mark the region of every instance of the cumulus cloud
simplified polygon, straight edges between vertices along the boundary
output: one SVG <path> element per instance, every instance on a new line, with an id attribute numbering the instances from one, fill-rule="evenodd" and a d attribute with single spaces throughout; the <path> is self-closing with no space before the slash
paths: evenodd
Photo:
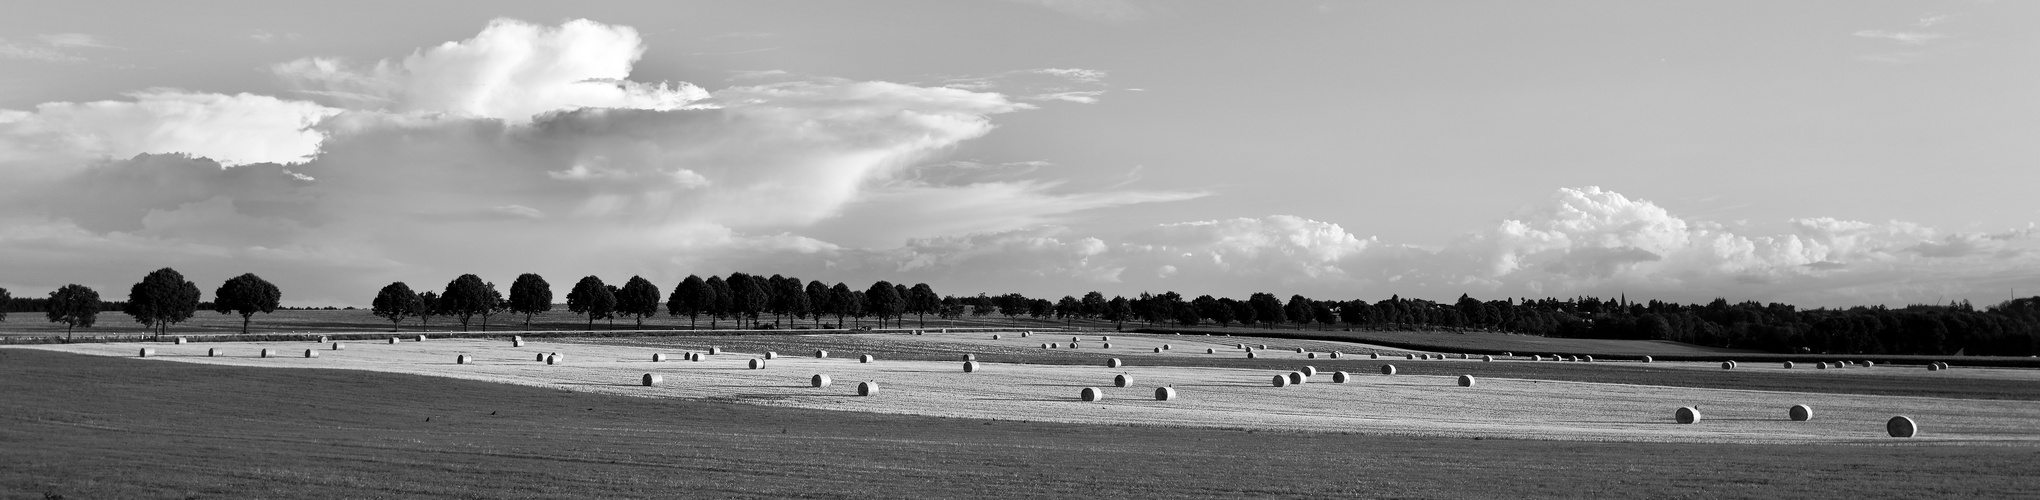
<path id="1" fill-rule="evenodd" d="M 312 103 L 244 93 L 229 95 L 166 89 L 152 89 L 128 94 L 129 100 L 76 103 L 60 102 L 40 104 L 32 111 L 0 110 L 0 161 L 28 158 L 124 158 L 143 153 L 187 153 L 212 158 L 228 165 L 268 162 L 288 163 L 305 161 L 316 154 L 323 135 L 312 127 L 340 111 Z"/>
<path id="2" fill-rule="evenodd" d="M 682 108 L 709 96 L 704 89 L 686 82 L 643 83 L 628 80 L 631 67 L 643 56 L 643 42 L 634 28 L 582 20 L 569 21 L 559 26 L 545 26 L 509 19 L 500 19 L 490 22 L 476 37 L 420 50 L 400 61 L 383 60 L 359 69 L 339 59 L 312 57 L 275 65 L 271 71 L 308 94 L 349 107 L 410 112 L 446 112 L 526 123 L 539 113 L 588 107 L 667 110 Z"/>

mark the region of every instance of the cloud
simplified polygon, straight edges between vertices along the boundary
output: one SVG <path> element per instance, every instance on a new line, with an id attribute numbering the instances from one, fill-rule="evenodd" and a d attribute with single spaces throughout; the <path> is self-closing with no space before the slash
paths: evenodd
<path id="1" fill-rule="evenodd" d="M 38 39 L 52 47 L 59 48 L 114 48 L 105 44 L 92 35 L 79 33 L 62 33 L 60 34 L 48 34 L 38 35 Z"/>
<path id="2" fill-rule="evenodd" d="M 66 53 L 52 46 L 24 44 L 10 41 L 0 37 L 0 58 L 50 62 L 83 62 L 85 58 Z"/>
<path id="3" fill-rule="evenodd" d="M 440 112 L 501 119 L 514 123 L 528 123 L 539 113 L 582 108 L 681 109 L 708 96 L 705 90 L 685 82 L 644 83 L 627 80 L 632 66 L 643 55 L 642 41 L 634 28 L 574 19 L 553 28 L 509 19 L 496 19 L 473 38 L 422 49 L 399 61 L 383 60 L 361 69 L 334 58 L 304 58 L 273 66 L 271 71 L 307 94 L 357 109 L 385 109 L 398 112 Z"/>
<path id="4" fill-rule="evenodd" d="M 1149 16 L 1148 11 L 1126 0 L 1010 0 L 1020 3 L 1033 5 L 1094 22 L 1113 24 L 1143 20 Z"/>
<path id="5" fill-rule="evenodd" d="M 232 95 L 192 92 L 173 89 L 152 89 L 128 94 L 130 101 L 60 102 L 40 104 L 32 111 L 0 110 L 0 162 L 30 158 L 124 158 L 144 153 L 187 153 L 213 158 L 228 166 L 264 162 L 290 163 L 304 161 L 315 155 L 323 135 L 312 126 L 340 111 L 315 104 L 244 93 Z"/>
<path id="6" fill-rule="evenodd" d="M 1104 94 L 1106 91 L 1080 91 L 1076 92 L 1065 92 L 1035 95 L 1025 97 L 1026 100 L 1043 101 L 1056 100 L 1074 102 L 1086 104 L 1092 104 L 1098 102 L 1097 96 Z"/>
<path id="7" fill-rule="evenodd" d="M 1923 32 L 1898 32 L 1879 30 L 1863 30 L 1853 33 L 1854 36 L 1870 38 L 1886 39 L 1909 45 L 1921 45 L 1948 37 L 1944 34 Z"/>
<path id="8" fill-rule="evenodd" d="M 943 78 L 939 84 L 945 87 L 975 91 L 1001 91 L 1031 101 L 1064 101 L 1088 104 L 1096 103 L 1099 96 L 1108 91 L 1102 88 L 1108 75 L 1105 71 L 1079 68 L 1041 68 L 1008 71 L 982 76 L 955 76 Z"/>

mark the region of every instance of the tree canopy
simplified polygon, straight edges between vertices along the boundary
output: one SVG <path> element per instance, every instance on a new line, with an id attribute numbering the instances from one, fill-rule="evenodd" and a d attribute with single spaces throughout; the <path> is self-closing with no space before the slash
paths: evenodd
<path id="1" fill-rule="evenodd" d="M 617 313 L 622 315 L 631 317 L 636 320 L 636 326 L 641 329 L 643 325 L 643 319 L 657 314 L 660 304 L 660 291 L 653 283 L 639 276 L 633 275 L 624 286 L 617 290 L 615 300 Z"/>
<path id="2" fill-rule="evenodd" d="M 587 315 L 588 328 L 592 330 L 592 322 L 597 319 L 607 319 L 613 317 L 616 307 L 617 301 L 615 296 L 599 277 L 590 275 L 578 281 L 567 297 L 569 311 Z"/>
<path id="3" fill-rule="evenodd" d="M 72 329 L 76 327 L 91 327 L 96 321 L 96 316 L 103 307 L 97 292 L 88 287 L 76 284 L 70 284 L 50 292 L 46 313 L 47 321 L 67 324 L 67 341 L 71 338 Z"/>
<path id="4" fill-rule="evenodd" d="M 181 273 L 166 267 L 150 273 L 132 287 L 124 311 L 140 323 L 155 330 L 156 336 L 159 340 L 170 325 L 190 319 L 197 310 L 200 300 L 200 290 L 194 283 L 185 279 Z"/>
<path id="5" fill-rule="evenodd" d="M 380 290 L 372 303 L 372 313 L 377 316 L 385 318 L 393 323 L 392 331 L 396 331 L 398 325 L 406 318 L 412 315 L 417 315 L 423 307 L 419 295 L 403 282 L 393 282 Z"/>
<path id="6" fill-rule="evenodd" d="M 539 275 L 534 273 L 524 273 L 517 277 L 511 286 L 508 301 L 508 310 L 525 315 L 525 326 L 528 330 L 533 315 L 550 311 L 552 307 L 553 294 L 549 284 Z"/>
<path id="7" fill-rule="evenodd" d="M 280 304 L 281 290 L 273 284 L 251 273 L 247 273 L 229 279 L 216 289 L 213 305 L 213 311 L 223 314 L 239 314 L 243 319 L 241 334 L 247 334 L 252 315 L 256 313 L 272 313 Z"/>

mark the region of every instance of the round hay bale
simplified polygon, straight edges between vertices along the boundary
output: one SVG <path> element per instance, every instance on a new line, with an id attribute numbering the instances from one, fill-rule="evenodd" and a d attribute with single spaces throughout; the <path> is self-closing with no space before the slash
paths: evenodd
<path id="1" fill-rule="evenodd" d="M 1952 369 L 1952 365 L 1946 362 L 1938 362 L 1942 370 L 1948 370 Z"/>
<path id="2" fill-rule="evenodd" d="M 388 344 L 389 344 L 393 345 L 398 343 L 399 339 L 395 337 L 392 337 L 388 339 Z"/>
<path id="3" fill-rule="evenodd" d="M 1505 352 L 1504 351 L 1503 356 L 1507 357 L 1511 357 L 1514 356 L 1513 352 Z"/>
<path id="4" fill-rule="evenodd" d="M 1470 375 L 1460 375 L 1457 380 L 1459 387 L 1473 387 L 1476 383 L 1475 378 Z"/>
<path id="5" fill-rule="evenodd" d="M 313 349 L 305 349 L 303 358 L 319 358 L 319 352 Z"/>
<path id="6" fill-rule="evenodd" d="M 1306 353 L 1306 358 L 1309 359 L 1315 359 L 1316 357 L 1316 353 L 1312 352 L 1310 353 Z"/>
<path id="7" fill-rule="evenodd" d="M 816 350 L 814 353 L 814 357 L 819 359 L 828 357 L 828 352 L 825 350 Z"/>
<path id="8" fill-rule="evenodd" d="M 1583 356 L 1582 359 L 1585 362 L 1590 363 L 1594 362 L 1594 358 L 1592 356 L 1588 355 L 1587 356 Z"/>
<path id="9" fill-rule="evenodd" d="M 513 347 L 524 347 L 526 342 L 521 339 L 513 340 Z"/>
<path id="10" fill-rule="evenodd" d="M 1351 379 L 1349 373 L 1342 371 L 1337 371 L 1332 373 L 1332 381 L 1335 383 L 1349 383 Z"/>
<path id="11" fill-rule="evenodd" d="M 513 336 L 512 339 L 513 342 L 520 342 L 523 340 L 521 336 Z"/>
<path id="12" fill-rule="evenodd" d="M 555 365 L 563 363 L 563 356 L 556 354 L 552 354 L 547 356 L 545 361 L 547 365 Z"/>
<path id="13" fill-rule="evenodd" d="M 964 354 L 962 359 L 966 361 L 971 361 L 976 359 L 975 354 Z"/>
<path id="14" fill-rule="evenodd" d="M 316 342 L 319 343 L 326 343 L 330 341 L 328 336 L 320 336 Z"/>
<path id="15" fill-rule="evenodd" d="M 1824 370 L 1830 368 L 1826 362 L 1818 362 L 1817 365 L 1817 369 Z"/>
<path id="16" fill-rule="evenodd" d="M 1107 360 L 1106 366 L 1109 368 L 1118 368 L 1123 365 L 1122 360 L 1116 358 L 1112 358 Z"/>
<path id="17" fill-rule="evenodd" d="M 275 353 L 270 349 L 262 349 L 259 354 L 259 357 L 266 358 L 272 357 Z"/>
<path id="18" fill-rule="evenodd" d="M 1108 342 L 1110 341 L 1110 337 L 1108 336 L 1100 336 L 1100 341 L 1104 342 Z"/>
<path id="19" fill-rule="evenodd" d="M 1258 344 L 1256 349 L 1265 349 L 1268 347 L 1264 344 Z"/>
<path id="20" fill-rule="evenodd" d="M 1162 348 L 1158 347 L 1154 348 L 1153 348 L 1152 352 L 1155 353 L 1160 353 L 1162 352 Z"/>
<path id="21" fill-rule="evenodd" d="M 1383 375 L 1394 375 L 1398 372 L 1394 365 L 1382 365 L 1380 370 Z"/>
<path id="22" fill-rule="evenodd" d="M 688 360 L 694 362 L 700 362 L 704 360 L 703 354 L 699 352 L 692 352 L 688 354 Z"/>
<path id="23" fill-rule="evenodd" d="M 1868 368 L 1875 367 L 1875 362 L 1871 360 L 1865 360 L 1861 362 L 1861 366 Z"/>
<path id="24" fill-rule="evenodd" d="M 1207 354 L 1215 354 L 1215 349 L 1211 348 L 1207 348 Z"/>
<path id="25" fill-rule="evenodd" d="M 1071 338 L 1071 342 L 1080 342 L 1080 338 L 1076 336 L 1072 336 Z"/>
<path id="26" fill-rule="evenodd" d="M 1542 361 L 1542 359 L 1541 355 L 1533 355 L 1531 360 L 1534 361 Z"/>
<path id="27" fill-rule="evenodd" d="M 966 373 L 975 373 L 980 369 L 980 365 L 977 361 L 971 360 L 963 362 L 963 371 Z"/>
<path id="28" fill-rule="evenodd" d="M 709 355 L 717 355 L 721 354 L 722 350 L 718 347 L 711 346 L 706 353 Z"/>
<path id="29" fill-rule="evenodd" d="M 546 355 L 546 353 L 537 353 L 534 361 L 544 362 Z"/>
<path id="30" fill-rule="evenodd" d="M 749 369 L 763 369 L 766 365 L 765 360 L 761 358 L 753 358 L 748 361 L 747 365 Z"/>
<path id="31" fill-rule="evenodd" d="M 1652 356 L 1643 356 L 1641 360 L 1644 363 L 1651 363 L 1654 361 Z"/>
<path id="32" fill-rule="evenodd" d="M 764 354 L 764 359 L 771 360 L 778 358 L 777 352 L 769 351 Z"/>
<path id="33" fill-rule="evenodd" d="M 1172 346 L 1169 344 L 1164 344 L 1159 348 L 1162 350 L 1171 350 Z"/>
<path id="34" fill-rule="evenodd" d="M 1306 377 L 1312 377 L 1316 376 L 1320 372 L 1313 366 L 1305 366 L 1298 370 L 1305 374 Z"/>
<path id="35" fill-rule="evenodd" d="M 647 373 L 641 376 L 641 384 L 648 387 L 657 385 L 663 382 L 663 378 L 662 375 L 654 373 Z"/>
<path id="36" fill-rule="evenodd" d="M 187 339 L 183 337 L 177 337 L 174 341 L 176 345 L 183 345 L 187 343 Z"/>
<path id="37" fill-rule="evenodd" d="M 1781 364 L 1783 369 L 1792 369 L 1795 367 L 1795 363 L 1792 361 L 1785 361 Z"/>
<path id="38" fill-rule="evenodd" d="M 1297 372 L 1293 371 L 1286 375 L 1292 385 L 1299 385 L 1303 384 L 1307 381 L 1307 377 L 1301 372 Z"/>
<path id="39" fill-rule="evenodd" d="M 993 340 L 1000 340 L 1002 336 L 995 334 L 992 337 Z"/>
<path id="40" fill-rule="evenodd" d="M 1048 349 L 1051 348 L 1051 344 L 1043 343 L 1045 344 L 1041 344 L 1040 348 L 1044 349 Z"/>
<path id="41" fill-rule="evenodd" d="M 872 363 L 875 359 L 872 355 L 866 354 L 860 356 L 860 363 Z"/>
<path id="42" fill-rule="evenodd" d="M 1468 354 L 1464 353 L 1460 353 L 1459 355 L 1459 359 L 1465 360 L 1466 359 L 1470 359 Z"/>
<path id="43" fill-rule="evenodd" d="M 1236 349 L 1246 349 L 1246 345 L 1242 343 L 1243 344 L 1236 344 Z"/>
<path id="44" fill-rule="evenodd" d="M 1110 349 L 1112 344 L 1108 343 L 1102 343 L 1102 348 L 1106 349 Z"/>
<path id="45" fill-rule="evenodd" d="M 1406 360 L 1415 360 L 1416 358 L 1417 357 L 1413 354 L 1406 354 Z"/>
<path id="46" fill-rule="evenodd" d="M 870 382 L 860 382 L 858 386 L 857 392 L 859 396 L 873 396 L 878 390 L 878 388 L 874 382 Z"/>
<path id="47" fill-rule="evenodd" d="M 1247 352 L 1246 354 L 1246 358 L 1249 359 L 1255 359 L 1256 357 L 1256 353 L 1252 352 Z"/>
<path id="48" fill-rule="evenodd" d="M 1370 359 L 1379 359 L 1379 354 L 1377 353 L 1369 353 Z"/>
<path id="49" fill-rule="evenodd" d="M 1788 416 L 1791 421 L 1809 421 L 1812 416 L 1812 411 L 1809 406 L 1801 404 L 1792 406 L 1788 411 Z"/>
<path id="50" fill-rule="evenodd" d="M 1917 424 L 1911 418 L 1904 416 L 1893 416 L 1887 423 L 1887 432 L 1891 437 L 1904 438 L 1911 438 L 1916 436 L 1919 431 Z"/>
<path id="51" fill-rule="evenodd" d="M 811 377 L 811 386 L 817 388 L 824 388 L 829 386 L 832 384 L 832 380 L 829 375 L 823 374 L 816 374 Z"/>
<path id="52" fill-rule="evenodd" d="M 1329 352 L 1329 357 L 1335 359 L 1339 358 L 1341 354 L 1342 353 L 1338 351 L 1334 351 L 1330 353 Z"/>
<path id="53" fill-rule="evenodd" d="M 156 352 L 154 348 L 140 348 L 138 357 L 147 357 L 154 356 Z"/>
<path id="54" fill-rule="evenodd" d="M 663 353 L 654 353 L 651 358 L 653 362 L 664 362 L 666 359 L 666 355 Z"/>
<path id="55" fill-rule="evenodd" d="M 1068 344 L 1068 348 L 1073 349 L 1075 349 L 1079 347 L 1078 343 L 1073 342 Z"/>
<path id="56" fill-rule="evenodd" d="M 1114 377 L 1114 387 L 1130 387 L 1133 381 L 1129 375 L 1125 374 L 1119 374 Z"/>
<path id="57" fill-rule="evenodd" d="M 1697 408 L 1689 407 L 1680 407 L 1675 412 L 1675 421 L 1680 424 L 1693 424 L 1698 422 L 1703 418 L 1700 412 Z"/>
<path id="58" fill-rule="evenodd" d="M 218 348 L 209 348 L 207 354 L 208 357 L 217 357 L 223 355 L 223 351 Z"/>
<path id="59" fill-rule="evenodd" d="M 1739 368 L 1739 363 L 1733 360 L 1731 360 L 1727 362 L 1731 365 L 1730 366 L 1735 368 Z"/>
<path id="60" fill-rule="evenodd" d="M 1289 385 L 1289 378 L 1284 375 L 1274 375 L 1272 382 L 1273 387 L 1285 387 Z"/>
<path id="61" fill-rule="evenodd" d="M 1735 365 L 1733 362 L 1725 361 L 1720 365 L 1722 369 L 1726 370 L 1733 369 Z"/>
<path id="62" fill-rule="evenodd" d="M 1032 331 L 1024 331 L 1026 332 L 1022 332 L 1021 336 L 1024 338 L 1031 336 Z"/>
<path id="63" fill-rule="evenodd" d="M 1296 352 L 1299 353 L 1304 353 L 1305 351 L 1305 349 L 1301 348 L 1296 348 Z"/>
<path id="64" fill-rule="evenodd" d="M 1083 401 L 1090 402 L 1099 401 L 1103 399 L 1103 395 L 1102 391 L 1096 388 L 1087 387 L 1080 390 L 1080 397 Z"/>
<path id="65" fill-rule="evenodd" d="M 1158 387 L 1155 391 L 1155 399 L 1159 401 L 1168 401 L 1177 399 L 1177 394 L 1175 389 L 1171 387 Z"/>
<path id="66" fill-rule="evenodd" d="M 458 355 L 456 359 L 456 364 L 463 365 L 472 364 L 473 358 L 469 355 L 462 354 L 464 355 Z"/>
<path id="67" fill-rule="evenodd" d="M 423 342 L 427 340 L 427 336 L 422 334 L 416 337 L 417 342 Z"/>
<path id="68" fill-rule="evenodd" d="M 1485 362 L 1490 362 L 1494 361 L 1494 359 L 1492 355 L 1484 355 L 1482 359 Z"/>
<path id="69" fill-rule="evenodd" d="M 1926 367 L 1928 371 L 1937 371 L 1940 369 L 1938 363 L 1929 363 Z"/>

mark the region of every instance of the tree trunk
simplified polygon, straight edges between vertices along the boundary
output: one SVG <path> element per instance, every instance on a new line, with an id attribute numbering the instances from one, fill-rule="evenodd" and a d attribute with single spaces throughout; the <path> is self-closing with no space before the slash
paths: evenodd
<path id="1" fill-rule="evenodd" d="M 243 314 L 244 321 L 243 326 L 240 333 L 244 335 L 248 334 L 249 325 L 252 314 Z"/>

